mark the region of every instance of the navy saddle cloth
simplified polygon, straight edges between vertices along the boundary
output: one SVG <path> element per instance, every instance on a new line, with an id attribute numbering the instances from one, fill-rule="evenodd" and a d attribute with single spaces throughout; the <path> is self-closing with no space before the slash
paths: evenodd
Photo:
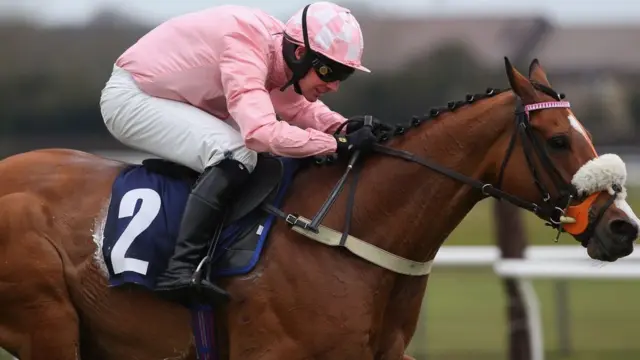
<path id="1" fill-rule="evenodd" d="M 103 234 L 102 252 L 109 275 L 109 286 L 117 286 L 129 283 L 141 285 L 151 290 L 155 288 L 155 280 L 164 270 L 172 255 L 183 211 L 191 188 L 198 174 L 187 168 L 158 159 L 152 159 L 126 167 L 114 181 Z M 267 236 L 277 217 L 262 210 L 260 206 L 265 200 L 275 206 L 279 206 L 302 160 L 262 155 L 245 188 L 229 207 L 229 217 L 212 258 L 210 279 L 249 273 L 258 262 Z"/>

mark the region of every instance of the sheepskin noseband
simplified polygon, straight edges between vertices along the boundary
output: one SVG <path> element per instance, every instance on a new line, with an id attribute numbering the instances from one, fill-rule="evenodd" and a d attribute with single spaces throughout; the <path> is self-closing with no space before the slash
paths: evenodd
<path id="1" fill-rule="evenodd" d="M 630 219 L 640 226 L 640 221 L 626 200 L 627 192 L 625 185 L 627 178 L 626 166 L 620 157 L 614 154 L 605 154 L 591 160 L 585 164 L 577 171 L 572 180 L 572 183 L 575 187 L 579 196 L 589 196 L 582 204 L 568 208 L 566 215 L 574 220 L 572 223 L 565 224 L 564 229 L 571 234 L 578 235 L 585 231 L 589 223 L 588 214 L 589 209 L 599 193 L 606 192 L 615 197 L 614 201 L 614 205 L 626 214 Z"/>

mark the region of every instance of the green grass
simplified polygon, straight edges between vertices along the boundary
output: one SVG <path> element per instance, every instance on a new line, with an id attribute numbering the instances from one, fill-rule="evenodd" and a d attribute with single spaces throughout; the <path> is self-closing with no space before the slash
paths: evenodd
<path id="1" fill-rule="evenodd" d="M 430 278 L 425 302 L 420 318 L 420 325 L 408 351 L 419 360 L 431 359 L 446 360 L 507 360 L 508 332 L 506 313 L 506 297 L 500 280 L 490 270 L 436 268 Z M 555 281 L 538 280 L 533 283 L 540 299 L 545 336 L 544 340 L 547 358 L 551 360 L 623 360 L 640 359 L 640 313 L 637 309 L 640 302 L 640 284 L 633 281 L 569 281 L 570 334 L 572 351 L 569 356 L 561 356 L 556 323 Z M 493 199 L 477 205 L 445 243 L 445 246 L 458 245 L 495 245 L 493 208 Z M 554 231 L 543 225 L 542 221 L 530 214 L 522 212 L 529 243 L 537 245 L 553 245 Z M 640 189 L 629 189 L 629 202 L 634 209 L 640 209 Z M 578 244 L 570 236 L 564 234 L 560 239 L 561 244 Z"/>
<path id="2" fill-rule="evenodd" d="M 410 347 L 410 353 L 420 359 L 460 360 L 465 359 L 507 359 L 507 336 L 506 301 L 501 283 L 489 270 L 479 271 L 475 269 L 438 269 L 430 280 L 425 306 L 420 320 L 421 326 Z M 556 312 L 554 297 L 554 283 L 550 281 L 536 281 L 535 285 L 543 312 L 544 336 L 545 347 L 551 359 L 640 359 L 640 343 L 637 339 L 640 328 L 640 313 L 637 309 L 640 298 L 640 287 L 637 283 L 629 281 L 569 281 L 569 298 L 571 342 L 574 353 L 569 357 L 559 357 L 558 335 L 555 322 Z"/>

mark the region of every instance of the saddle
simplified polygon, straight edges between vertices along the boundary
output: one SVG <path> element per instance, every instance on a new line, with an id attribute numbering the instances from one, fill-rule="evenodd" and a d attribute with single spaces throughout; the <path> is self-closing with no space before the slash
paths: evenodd
<path id="1" fill-rule="evenodd" d="M 274 201 L 283 184 L 288 185 L 289 178 L 285 179 L 285 162 L 289 165 L 296 160 L 277 157 L 267 154 L 259 154 L 256 166 L 241 191 L 237 195 L 225 210 L 225 220 L 223 225 L 211 240 L 206 256 L 202 258 L 193 276 L 197 285 L 205 277 L 235 275 L 242 270 L 246 270 L 254 266 L 256 261 L 251 261 L 254 256 L 259 254 L 265 237 L 257 236 L 253 233 L 256 227 L 263 225 L 265 219 L 269 214 L 265 212 L 260 212 L 261 205 Z M 144 160 L 141 165 L 156 174 L 187 182 L 191 189 L 200 174 L 187 167 L 167 160 L 154 158 Z M 225 240 L 221 245 L 221 238 Z M 214 264 L 219 269 L 214 269 Z"/>
<path id="2" fill-rule="evenodd" d="M 274 195 L 278 191 L 283 175 L 283 164 L 281 158 L 276 157 L 266 154 L 259 154 L 257 163 L 242 191 L 233 199 L 233 203 L 226 209 L 227 214 L 226 223 L 234 223 L 254 210 L 269 197 Z M 187 181 L 192 186 L 198 178 L 199 174 L 190 168 L 167 160 L 154 158 L 150 158 L 142 161 L 142 165 L 146 167 L 150 170 L 158 174 L 176 179 L 181 179 Z"/>

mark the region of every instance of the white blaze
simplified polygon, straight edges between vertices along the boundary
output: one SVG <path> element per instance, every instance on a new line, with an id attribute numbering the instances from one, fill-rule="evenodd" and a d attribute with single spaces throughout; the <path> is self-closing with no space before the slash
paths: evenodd
<path id="1" fill-rule="evenodd" d="M 626 214 L 631 220 L 635 222 L 638 227 L 640 227 L 640 220 L 636 215 L 626 200 L 622 199 L 616 199 L 614 202 L 615 206 Z"/>
<path id="2" fill-rule="evenodd" d="M 583 127 L 573 114 L 569 114 L 568 118 L 571 126 L 585 137 L 585 139 L 589 140 L 589 139 L 588 135 Z"/>

